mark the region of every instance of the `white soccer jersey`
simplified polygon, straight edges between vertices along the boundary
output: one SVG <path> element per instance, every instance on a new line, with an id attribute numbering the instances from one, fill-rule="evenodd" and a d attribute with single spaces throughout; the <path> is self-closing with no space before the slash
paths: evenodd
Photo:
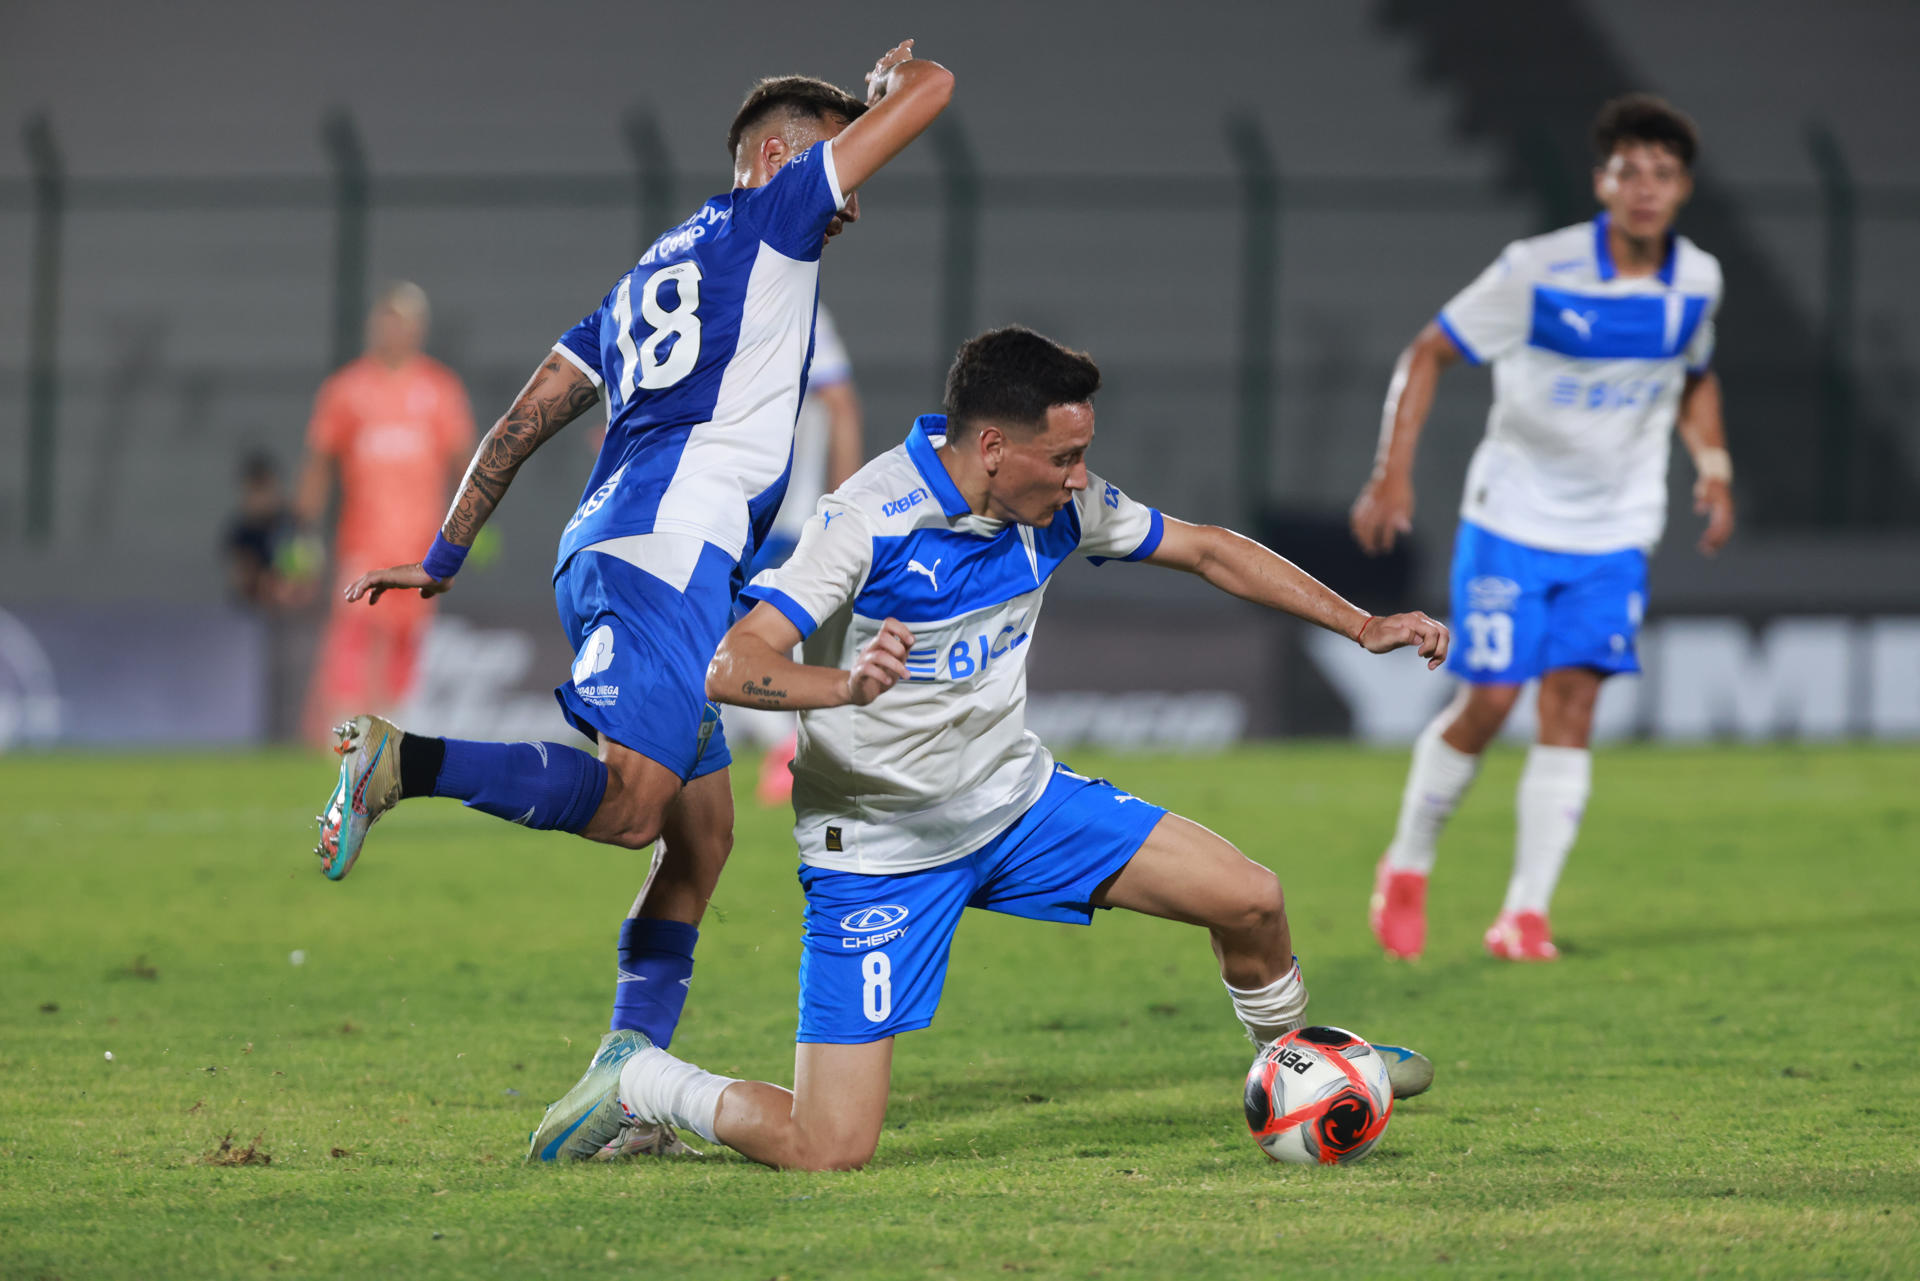
<path id="1" fill-rule="evenodd" d="M 1494 398 L 1486 433 L 1468 469 L 1461 516 L 1513 541 L 1553 551 L 1595 553 L 1655 545 L 1664 531 L 1671 436 L 1686 375 L 1709 367 L 1723 282 L 1718 261 L 1684 237 L 1675 236 L 1662 269 L 1654 277 L 1620 277 L 1611 259 L 1605 214 L 1595 220 L 1510 244 L 1495 263 L 1440 311 L 1437 321 L 1470 363 L 1493 363 Z"/>
<path id="2" fill-rule="evenodd" d="M 786 565 L 760 574 L 742 595 L 777 607 L 802 632 L 805 663 L 847 669 L 890 617 L 906 623 L 916 638 L 907 662 L 909 678 L 866 705 L 802 712 L 794 773 L 795 835 L 803 863 L 835 870 L 896 875 L 964 858 L 1006 829 L 1041 795 L 1052 772 L 1052 755 L 1025 726 L 1025 660 L 1047 583 L 1056 568 L 1076 551 L 1095 560 L 1145 558 L 1160 544 L 1163 517 L 1090 473 L 1087 488 L 1045 528 L 1007 523 L 972 514 L 935 451 L 944 440 L 945 418 L 931 415 L 919 419 L 903 444 L 875 459 L 820 504 Z"/>
<path id="3" fill-rule="evenodd" d="M 848 354 L 827 309 L 821 305 L 816 312 L 812 361 L 807 386 L 808 393 L 802 403 L 794 432 L 793 457 L 786 495 L 773 521 L 772 534 L 794 542 L 826 490 L 831 448 L 831 421 L 828 411 L 816 393 L 823 388 L 850 382 L 852 375 Z"/>

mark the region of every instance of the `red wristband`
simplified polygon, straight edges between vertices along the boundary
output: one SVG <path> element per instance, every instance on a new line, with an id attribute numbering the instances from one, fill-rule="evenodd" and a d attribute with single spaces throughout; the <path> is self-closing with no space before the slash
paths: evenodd
<path id="1" fill-rule="evenodd" d="M 1374 621 L 1377 621 L 1377 617 L 1370 614 L 1364 622 L 1355 637 L 1355 642 L 1364 648 L 1364 636 L 1367 629 Z"/>

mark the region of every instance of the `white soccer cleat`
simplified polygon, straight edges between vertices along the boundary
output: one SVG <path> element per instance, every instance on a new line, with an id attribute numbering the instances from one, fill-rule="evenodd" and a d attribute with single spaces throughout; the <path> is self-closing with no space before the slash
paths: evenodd
<path id="1" fill-rule="evenodd" d="M 1433 1063 L 1424 1055 L 1407 1047 L 1372 1042 L 1374 1050 L 1381 1055 L 1387 1066 L 1387 1073 L 1395 1100 L 1409 1098 L 1423 1093 L 1431 1087 L 1434 1079 Z"/>
<path id="2" fill-rule="evenodd" d="M 540 1124 L 530 1136 L 528 1161 L 611 1161 L 627 1157 L 703 1155 L 680 1140 L 677 1131 L 670 1125 L 637 1116 L 618 1099 L 622 1069 L 635 1053 L 652 1047 L 652 1042 L 638 1030 L 622 1029 L 605 1035 L 585 1074 L 568 1093 L 547 1109 Z"/>

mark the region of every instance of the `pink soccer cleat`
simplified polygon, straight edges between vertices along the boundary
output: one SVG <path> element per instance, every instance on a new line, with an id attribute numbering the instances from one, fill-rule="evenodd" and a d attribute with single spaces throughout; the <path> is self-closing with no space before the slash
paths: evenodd
<path id="1" fill-rule="evenodd" d="M 1375 937 L 1388 954 L 1396 958 L 1410 960 L 1418 958 L 1423 950 L 1426 933 L 1425 905 L 1428 877 L 1425 873 L 1392 868 L 1384 856 L 1377 867 L 1375 887 L 1370 901 L 1369 922 Z"/>
<path id="2" fill-rule="evenodd" d="M 1553 961 L 1560 955 L 1551 938 L 1551 930 L 1545 914 L 1536 911 L 1502 912 L 1483 937 L 1488 954 L 1498 959 L 1513 961 Z"/>

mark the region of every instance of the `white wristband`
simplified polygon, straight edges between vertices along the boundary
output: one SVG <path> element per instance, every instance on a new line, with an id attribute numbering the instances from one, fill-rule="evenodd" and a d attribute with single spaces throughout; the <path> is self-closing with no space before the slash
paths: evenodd
<path id="1" fill-rule="evenodd" d="M 1692 456 L 1698 476 L 1702 481 L 1719 481 L 1731 484 L 1733 473 L 1730 454 L 1724 447 L 1713 447 L 1700 450 Z"/>

